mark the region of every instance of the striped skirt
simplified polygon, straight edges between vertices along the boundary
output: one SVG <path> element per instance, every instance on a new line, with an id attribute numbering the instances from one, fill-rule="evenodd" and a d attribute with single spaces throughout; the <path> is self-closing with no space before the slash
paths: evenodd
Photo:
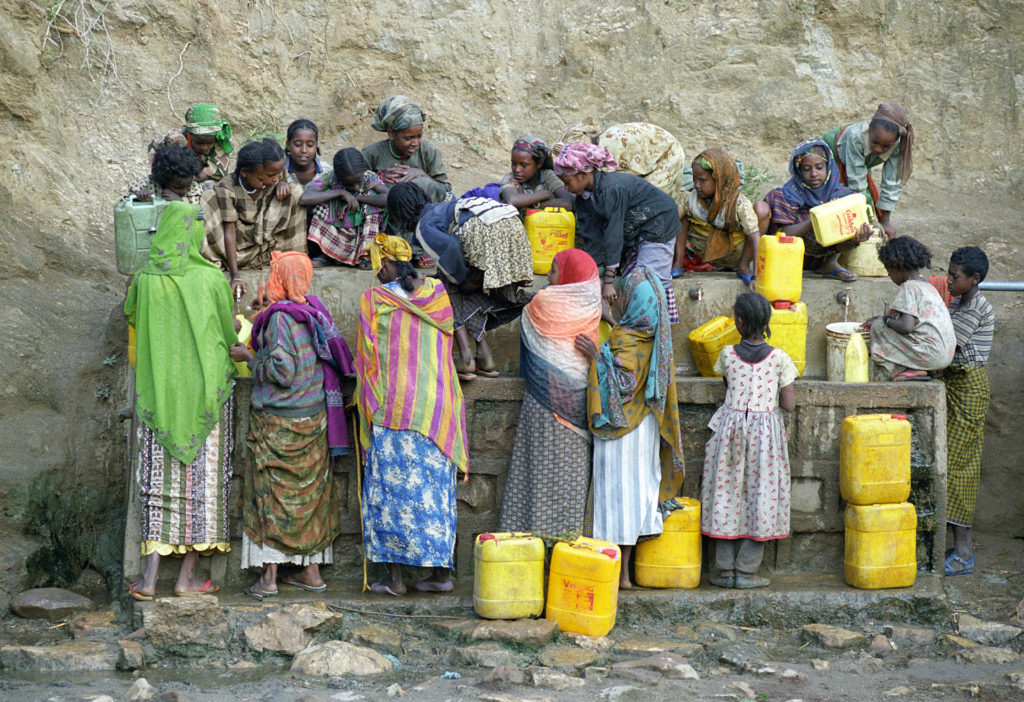
<path id="1" fill-rule="evenodd" d="M 947 523 L 970 527 L 973 523 L 980 476 L 985 420 L 990 397 L 990 388 L 986 371 L 983 367 L 949 367 L 943 377 L 946 387 L 947 415 L 947 502 L 946 513 Z"/>
<path id="2" fill-rule="evenodd" d="M 593 536 L 620 545 L 634 545 L 640 536 L 661 534 L 662 530 L 662 516 L 658 509 L 659 489 L 662 471 L 659 453 L 660 441 L 658 424 L 653 414 L 649 412 L 636 429 L 621 438 L 606 440 L 594 436 L 594 515 Z"/>

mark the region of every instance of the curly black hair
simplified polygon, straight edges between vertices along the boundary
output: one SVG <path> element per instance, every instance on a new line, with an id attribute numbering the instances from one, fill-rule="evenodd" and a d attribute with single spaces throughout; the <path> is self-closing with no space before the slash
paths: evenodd
<path id="1" fill-rule="evenodd" d="M 951 255 L 950 264 L 955 264 L 959 266 L 964 275 L 969 277 L 977 274 L 979 277 L 979 282 L 984 281 L 987 275 L 989 267 L 989 262 L 987 257 L 983 250 L 975 246 L 967 246 L 956 249 Z"/>
<path id="2" fill-rule="evenodd" d="M 196 154 L 189 146 L 173 144 L 156 149 L 151 168 L 151 179 L 153 183 L 162 188 L 167 187 L 174 179 L 195 177 L 201 170 L 202 166 Z"/>
<path id="3" fill-rule="evenodd" d="M 737 321 L 742 323 L 744 333 L 746 337 L 762 336 L 767 339 L 771 336 L 770 323 L 772 308 L 767 298 L 757 292 L 747 292 L 738 296 L 734 304 L 734 315 Z"/>
<path id="4" fill-rule="evenodd" d="M 408 182 L 398 184 L 390 189 L 387 196 L 387 208 L 391 219 L 399 228 L 412 229 L 418 222 L 423 209 L 429 200 L 425 192 L 415 183 Z"/>
<path id="5" fill-rule="evenodd" d="M 931 264 L 931 252 L 924 244 L 909 236 L 902 236 L 891 240 L 880 248 L 878 252 L 879 259 L 886 269 L 907 272 L 930 268 Z"/>

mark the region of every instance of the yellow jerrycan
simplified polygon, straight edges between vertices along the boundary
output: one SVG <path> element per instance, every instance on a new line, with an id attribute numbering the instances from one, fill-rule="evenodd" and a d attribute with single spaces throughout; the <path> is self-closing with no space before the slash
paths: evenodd
<path id="1" fill-rule="evenodd" d="M 552 551 L 545 618 L 558 622 L 561 631 L 581 633 L 590 636 L 604 636 L 610 632 L 615 623 L 621 562 L 621 553 L 617 545 L 605 541 L 581 537 L 572 543 L 558 542 Z"/>
<path id="2" fill-rule="evenodd" d="M 758 245 L 755 278 L 755 290 L 772 302 L 783 300 L 794 303 L 799 302 L 802 291 L 802 274 L 804 254 L 804 242 L 802 238 L 780 235 L 760 237 Z"/>
<path id="3" fill-rule="evenodd" d="M 870 223 L 867 213 L 866 197 L 861 192 L 851 194 L 809 209 L 809 213 L 816 240 L 821 246 L 826 247 L 849 240 L 856 236 L 863 224 Z"/>
<path id="4" fill-rule="evenodd" d="M 801 302 L 793 303 L 786 301 L 777 301 L 772 303 L 772 311 L 769 325 L 771 334 L 767 341 L 771 346 L 784 350 L 797 368 L 798 376 L 802 376 L 806 365 L 806 343 L 808 318 L 806 304 Z"/>
<path id="5" fill-rule="evenodd" d="M 241 323 L 241 328 L 238 332 L 238 342 L 251 349 L 251 335 L 253 326 L 251 321 L 242 314 L 239 314 L 234 317 Z M 234 362 L 238 378 L 252 377 L 252 374 L 247 362 Z"/>
<path id="6" fill-rule="evenodd" d="M 137 358 L 136 331 L 133 325 L 128 325 L 128 349 L 127 351 L 129 366 L 134 369 L 136 366 Z"/>
<path id="7" fill-rule="evenodd" d="M 474 609 L 479 616 L 489 619 L 516 619 L 540 616 L 544 609 L 544 564 L 545 549 L 542 539 L 532 535 L 512 533 L 482 533 L 476 538 L 474 548 L 474 580 L 473 603 Z"/>
<path id="8" fill-rule="evenodd" d="M 673 511 L 664 521 L 662 535 L 637 544 L 635 552 L 635 578 L 638 586 L 654 588 L 697 588 L 700 582 L 701 560 L 701 535 L 700 531 L 701 505 L 698 499 L 686 497 L 675 497 L 684 507 Z"/>
<path id="9" fill-rule="evenodd" d="M 869 354 L 868 349 L 861 333 L 855 332 L 849 337 L 844 354 L 844 378 L 846 383 L 863 383 L 869 381 Z"/>
<path id="10" fill-rule="evenodd" d="M 561 251 L 573 247 L 575 242 L 575 218 L 573 213 L 563 208 L 548 207 L 541 210 L 527 210 L 524 220 L 524 226 L 531 246 L 534 274 L 543 275 L 548 274 L 553 258 Z"/>
<path id="11" fill-rule="evenodd" d="M 894 504 L 848 505 L 845 514 L 845 546 L 844 573 L 846 581 L 851 586 L 862 589 L 877 589 L 907 587 L 914 585 L 917 570 L 916 551 L 917 517 L 914 506 L 907 501 Z"/>
<path id="12" fill-rule="evenodd" d="M 878 503 L 898 503 L 908 500 L 911 487 L 911 425 L 904 414 L 866 414 L 846 416 L 840 428 L 840 489 L 842 498 L 849 503 L 856 505 L 868 505 Z"/>
<path id="13" fill-rule="evenodd" d="M 740 343 L 741 339 L 733 319 L 725 316 L 718 316 L 692 330 L 688 336 L 691 353 L 700 376 L 709 377 L 722 377 L 714 371 L 714 366 L 723 348 L 727 346 Z"/>

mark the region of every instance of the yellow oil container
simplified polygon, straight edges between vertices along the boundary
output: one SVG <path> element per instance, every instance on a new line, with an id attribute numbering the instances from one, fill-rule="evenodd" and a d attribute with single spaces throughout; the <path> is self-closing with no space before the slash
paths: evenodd
<path id="1" fill-rule="evenodd" d="M 772 303 L 772 312 L 770 320 L 770 326 L 771 336 L 766 340 L 771 346 L 784 350 L 790 357 L 796 366 L 799 377 L 803 374 L 806 363 L 807 307 L 803 302 L 792 303 L 785 301 L 777 301 Z"/>
<path id="2" fill-rule="evenodd" d="M 685 507 L 673 511 L 664 521 L 662 534 L 655 538 L 637 544 L 634 557 L 635 578 L 638 586 L 654 588 L 695 588 L 699 586 L 701 565 L 701 535 L 700 531 L 701 505 L 698 499 L 686 497 L 675 497 Z"/>
<path id="3" fill-rule="evenodd" d="M 853 505 L 869 505 L 879 503 L 899 503 L 907 500 L 910 493 L 910 472 L 911 426 L 905 415 L 893 414 L 868 414 L 847 416 L 841 425 L 840 438 L 840 488 L 842 498 Z"/>
<path id="4" fill-rule="evenodd" d="M 819 244 L 826 247 L 851 239 L 858 233 L 862 225 L 869 222 L 865 195 L 861 193 L 854 193 L 811 208 L 809 212 L 815 237 Z"/>
<path id="5" fill-rule="evenodd" d="M 534 273 L 538 275 L 548 274 L 554 256 L 561 251 L 573 247 L 575 242 L 575 218 L 573 213 L 563 208 L 548 207 L 541 210 L 527 210 L 524 220 L 524 224 L 531 246 Z"/>
<path id="6" fill-rule="evenodd" d="M 128 360 L 130 367 L 134 369 L 136 366 L 137 358 L 136 331 L 133 325 L 128 325 Z"/>
<path id="7" fill-rule="evenodd" d="M 741 338 L 735 326 L 733 318 L 718 316 L 691 331 L 688 337 L 691 352 L 700 375 L 706 377 L 722 377 L 714 371 L 714 366 L 723 348 L 727 346 L 740 343 Z"/>
<path id="8" fill-rule="evenodd" d="M 802 274 L 804 254 L 804 242 L 801 237 L 781 236 L 762 236 L 758 242 L 755 284 L 755 290 L 772 302 L 780 300 L 799 302 L 802 290 Z"/>
<path id="9" fill-rule="evenodd" d="M 888 273 L 878 257 L 879 248 L 885 244 L 885 239 L 880 228 L 876 228 L 871 237 L 866 241 L 853 248 L 841 253 L 838 260 L 840 264 L 859 277 L 887 277 Z"/>
<path id="10" fill-rule="evenodd" d="M 238 332 L 238 342 L 251 349 L 250 345 L 252 329 L 252 322 L 242 314 L 238 314 L 235 318 L 240 322 L 241 328 Z M 238 377 L 242 378 L 247 377 L 251 377 L 251 372 L 246 362 L 234 362 Z"/>
<path id="11" fill-rule="evenodd" d="M 592 636 L 604 636 L 610 632 L 615 623 L 621 562 L 621 554 L 618 546 L 606 541 L 581 537 L 572 543 L 558 542 L 552 551 L 545 618 L 558 622 L 560 630 Z"/>
<path id="12" fill-rule="evenodd" d="M 474 583 L 473 606 L 478 616 L 489 619 L 516 619 L 539 616 L 544 611 L 544 562 L 545 550 L 543 541 L 538 537 L 525 534 L 507 533 L 484 533 L 477 537 L 474 547 Z"/>
<path id="13" fill-rule="evenodd" d="M 916 555 L 917 516 L 914 506 L 906 501 L 894 504 L 848 505 L 845 515 L 845 549 L 844 570 L 846 582 L 851 586 L 863 589 L 876 589 L 908 587 L 914 584 L 917 570 Z"/>

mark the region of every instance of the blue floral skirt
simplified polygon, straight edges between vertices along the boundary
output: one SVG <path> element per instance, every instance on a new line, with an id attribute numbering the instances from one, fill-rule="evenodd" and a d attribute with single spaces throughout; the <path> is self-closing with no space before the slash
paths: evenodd
<path id="1" fill-rule="evenodd" d="M 415 431 L 391 429 L 373 425 L 366 457 L 362 496 L 363 539 L 367 558 L 376 563 L 395 563 L 419 567 L 453 567 L 453 556 L 456 534 L 456 497 L 455 492 L 456 466 L 430 439 Z"/>

